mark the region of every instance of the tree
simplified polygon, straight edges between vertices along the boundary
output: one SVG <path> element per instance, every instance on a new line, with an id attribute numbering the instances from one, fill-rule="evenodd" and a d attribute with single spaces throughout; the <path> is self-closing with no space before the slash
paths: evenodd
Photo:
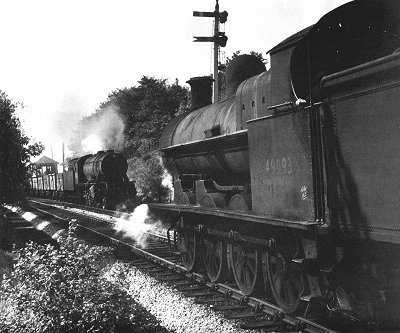
<path id="1" fill-rule="evenodd" d="M 189 100 L 188 89 L 179 85 L 178 79 L 171 85 L 164 79 L 157 79 L 153 77 L 143 76 L 136 86 L 128 88 L 117 89 L 110 93 L 106 101 L 101 103 L 95 113 L 82 119 L 73 142 L 69 143 L 69 148 L 74 152 L 81 154 L 81 143 L 84 138 L 89 135 L 93 124 L 97 124 L 99 119 L 104 115 L 106 111 L 111 109 L 117 113 L 123 119 L 124 125 L 124 131 L 125 147 L 122 151 L 128 156 L 139 156 L 147 152 L 150 146 L 154 148 L 160 137 L 162 130 L 169 122 L 175 114 L 183 112 L 187 109 Z M 115 147 L 103 147 L 103 149 L 112 149 Z"/>
<path id="2" fill-rule="evenodd" d="M 25 189 L 28 181 L 31 168 L 30 158 L 36 156 L 40 155 L 44 148 L 41 143 L 31 142 L 29 138 L 23 132 L 19 119 L 15 116 L 16 104 L 12 102 L 4 92 L 0 91 L 0 204 L 16 202 L 23 199 Z"/>
<path id="3" fill-rule="evenodd" d="M 109 95 L 107 101 L 100 106 L 103 108 L 112 103 L 118 107 L 120 113 L 126 121 L 126 128 L 125 133 L 127 137 L 126 146 L 127 153 L 140 152 L 140 147 L 146 145 L 152 141 L 157 141 L 160 137 L 162 130 L 169 122 L 174 115 L 186 109 L 188 104 L 188 89 L 179 85 L 178 79 L 171 85 L 164 79 L 156 79 L 153 77 L 143 76 L 138 86 L 116 90 Z"/>
<path id="4" fill-rule="evenodd" d="M 117 89 L 110 93 L 106 101 L 101 103 L 97 111 L 88 117 L 83 118 L 78 126 L 75 141 L 69 144 L 69 148 L 74 152 L 80 155 L 82 151 L 81 143 L 85 137 L 93 133 L 89 132 L 96 130 L 98 135 L 103 134 L 103 144 L 110 135 L 109 127 L 115 125 L 115 121 L 109 121 L 103 126 L 98 126 L 100 119 L 111 109 L 119 115 L 124 124 L 123 136 L 125 141 L 122 153 L 129 158 L 129 167 L 128 176 L 135 181 L 139 196 L 151 199 L 165 196 L 167 190 L 161 186 L 164 172 L 158 154 L 154 152 L 163 129 L 175 115 L 187 111 L 189 100 L 188 89 L 179 85 L 178 79 L 171 85 L 164 79 L 157 79 L 153 77 L 143 76 L 136 87 Z M 119 149 L 117 147 L 107 146 L 99 149 Z M 101 132 L 97 131 L 101 127 Z"/>
<path id="5" fill-rule="evenodd" d="M 163 167 L 158 152 L 152 151 L 137 157 L 135 156 L 128 161 L 128 176 L 135 180 L 135 185 L 137 189 L 139 198 L 150 200 L 155 199 L 159 201 L 163 201 L 167 199 L 170 193 L 170 189 L 162 184 L 166 176 L 166 172 Z"/>

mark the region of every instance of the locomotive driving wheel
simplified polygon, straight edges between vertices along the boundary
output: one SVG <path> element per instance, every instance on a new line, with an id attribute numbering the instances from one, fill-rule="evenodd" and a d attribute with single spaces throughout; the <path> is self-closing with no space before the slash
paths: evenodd
<path id="1" fill-rule="evenodd" d="M 264 274 L 265 280 L 268 279 L 269 286 L 276 303 L 287 313 L 293 313 L 298 308 L 300 301 L 300 295 L 302 294 L 304 287 L 304 283 L 301 270 L 299 266 L 284 258 L 284 257 L 280 252 L 272 253 L 267 252 L 263 254 L 265 263 L 264 267 Z"/>
<path id="2" fill-rule="evenodd" d="M 225 242 L 219 239 L 213 238 L 206 238 L 204 241 L 205 254 L 204 255 L 204 262 L 207 273 L 211 282 L 224 281 L 226 280 L 228 268 L 227 261 L 227 246 Z"/>
<path id="3" fill-rule="evenodd" d="M 183 230 L 178 232 L 178 248 L 180 252 L 182 261 L 185 267 L 188 271 L 192 271 L 196 269 L 199 265 L 199 253 L 198 236 L 194 233 L 187 230 Z"/>
<path id="4" fill-rule="evenodd" d="M 261 252 L 256 249 L 246 244 L 229 244 L 228 249 L 230 264 L 236 282 L 241 292 L 245 295 L 257 294 L 262 291 L 263 284 L 262 279 Z"/>

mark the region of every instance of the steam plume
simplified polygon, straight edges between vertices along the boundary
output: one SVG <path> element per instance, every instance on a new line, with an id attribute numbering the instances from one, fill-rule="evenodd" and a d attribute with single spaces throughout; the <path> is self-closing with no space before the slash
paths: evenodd
<path id="1" fill-rule="evenodd" d="M 147 204 L 143 204 L 135 208 L 134 212 L 129 215 L 125 215 L 120 217 L 117 221 L 114 228 L 118 232 L 123 233 L 127 237 L 133 238 L 142 248 L 146 248 L 147 233 L 150 232 L 159 234 L 163 232 L 163 227 L 161 221 L 154 221 L 149 215 L 149 209 Z"/>
<path id="2" fill-rule="evenodd" d="M 169 201 L 173 200 L 174 196 L 173 179 L 166 169 L 165 168 L 162 177 L 161 185 L 168 189 L 168 193 L 167 198 L 165 198 L 167 202 L 171 202 Z"/>
<path id="3" fill-rule="evenodd" d="M 93 114 L 80 120 L 78 126 L 76 126 L 70 141 L 69 147 L 73 152 L 77 156 L 90 153 L 95 153 L 100 150 L 112 149 L 121 151 L 123 149 L 125 142 L 125 137 L 124 133 L 125 123 L 118 111 L 118 107 L 112 105 L 99 110 Z"/>
<path id="4" fill-rule="evenodd" d="M 81 142 L 83 153 L 94 153 L 99 150 L 113 149 L 118 150 L 123 150 L 125 139 L 124 132 L 125 124 L 118 112 L 118 107 L 110 106 L 99 111 L 93 116 L 89 118 L 83 124 L 82 132 L 85 133 L 85 137 Z"/>

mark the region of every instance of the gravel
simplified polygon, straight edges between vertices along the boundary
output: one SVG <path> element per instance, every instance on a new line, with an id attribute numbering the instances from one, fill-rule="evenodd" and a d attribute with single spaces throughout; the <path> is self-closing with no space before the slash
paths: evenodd
<path id="1" fill-rule="evenodd" d="M 159 320 L 161 325 L 165 327 L 172 332 L 183 333 L 195 332 L 196 333 L 208 333 L 212 332 L 219 333 L 257 332 L 252 330 L 245 330 L 238 328 L 234 322 L 225 319 L 221 313 L 215 312 L 203 305 L 195 304 L 193 299 L 187 298 L 180 292 L 173 289 L 164 283 L 157 281 L 156 279 L 145 274 L 130 264 L 122 263 L 115 263 L 109 268 L 105 274 L 106 278 L 115 283 L 119 283 L 133 298 Z"/>

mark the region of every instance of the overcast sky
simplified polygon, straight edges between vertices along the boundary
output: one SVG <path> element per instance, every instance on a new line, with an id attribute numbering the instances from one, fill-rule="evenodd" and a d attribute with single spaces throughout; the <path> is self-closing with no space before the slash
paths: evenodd
<path id="1" fill-rule="evenodd" d="M 45 155 L 51 157 L 51 146 L 53 146 L 54 158 L 59 160 L 61 155 L 62 129 L 59 119 L 70 122 L 72 118 L 91 114 L 100 103 L 106 100 L 108 94 L 115 89 L 134 86 L 143 75 L 167 79 L 172 83 L 177 77 L 182 85 L 191 77 L 212 74 L 212 52 L 211 43 L 193 43 L 193 36 L 212 36 L 212 18 L 192 17 L 192 11 L 214 11 L 215 0 L 161 0 L 145 1 L 123 0 L 70 0 L 66 1 L 52 0 L 12 0 L 0 2 L 1 19 L 0 24 L 0 88 L 13 100 L 23 102 L 26 107 L 19 114 L 27 134 L 44 143 L 46 147 Z M 239 49 L 243 53 L 255 51 L 264 53 L 290 35 L 316 22 L 323 15 L 348 0 L 219 0 L 220 11 L 229 11 L 228 21 L 221 28 L 229 38 L 227 46 L 221 49 L 228 56 Z M 57 126 L 54 126 L 54 119 L 58 119 Z"/>

